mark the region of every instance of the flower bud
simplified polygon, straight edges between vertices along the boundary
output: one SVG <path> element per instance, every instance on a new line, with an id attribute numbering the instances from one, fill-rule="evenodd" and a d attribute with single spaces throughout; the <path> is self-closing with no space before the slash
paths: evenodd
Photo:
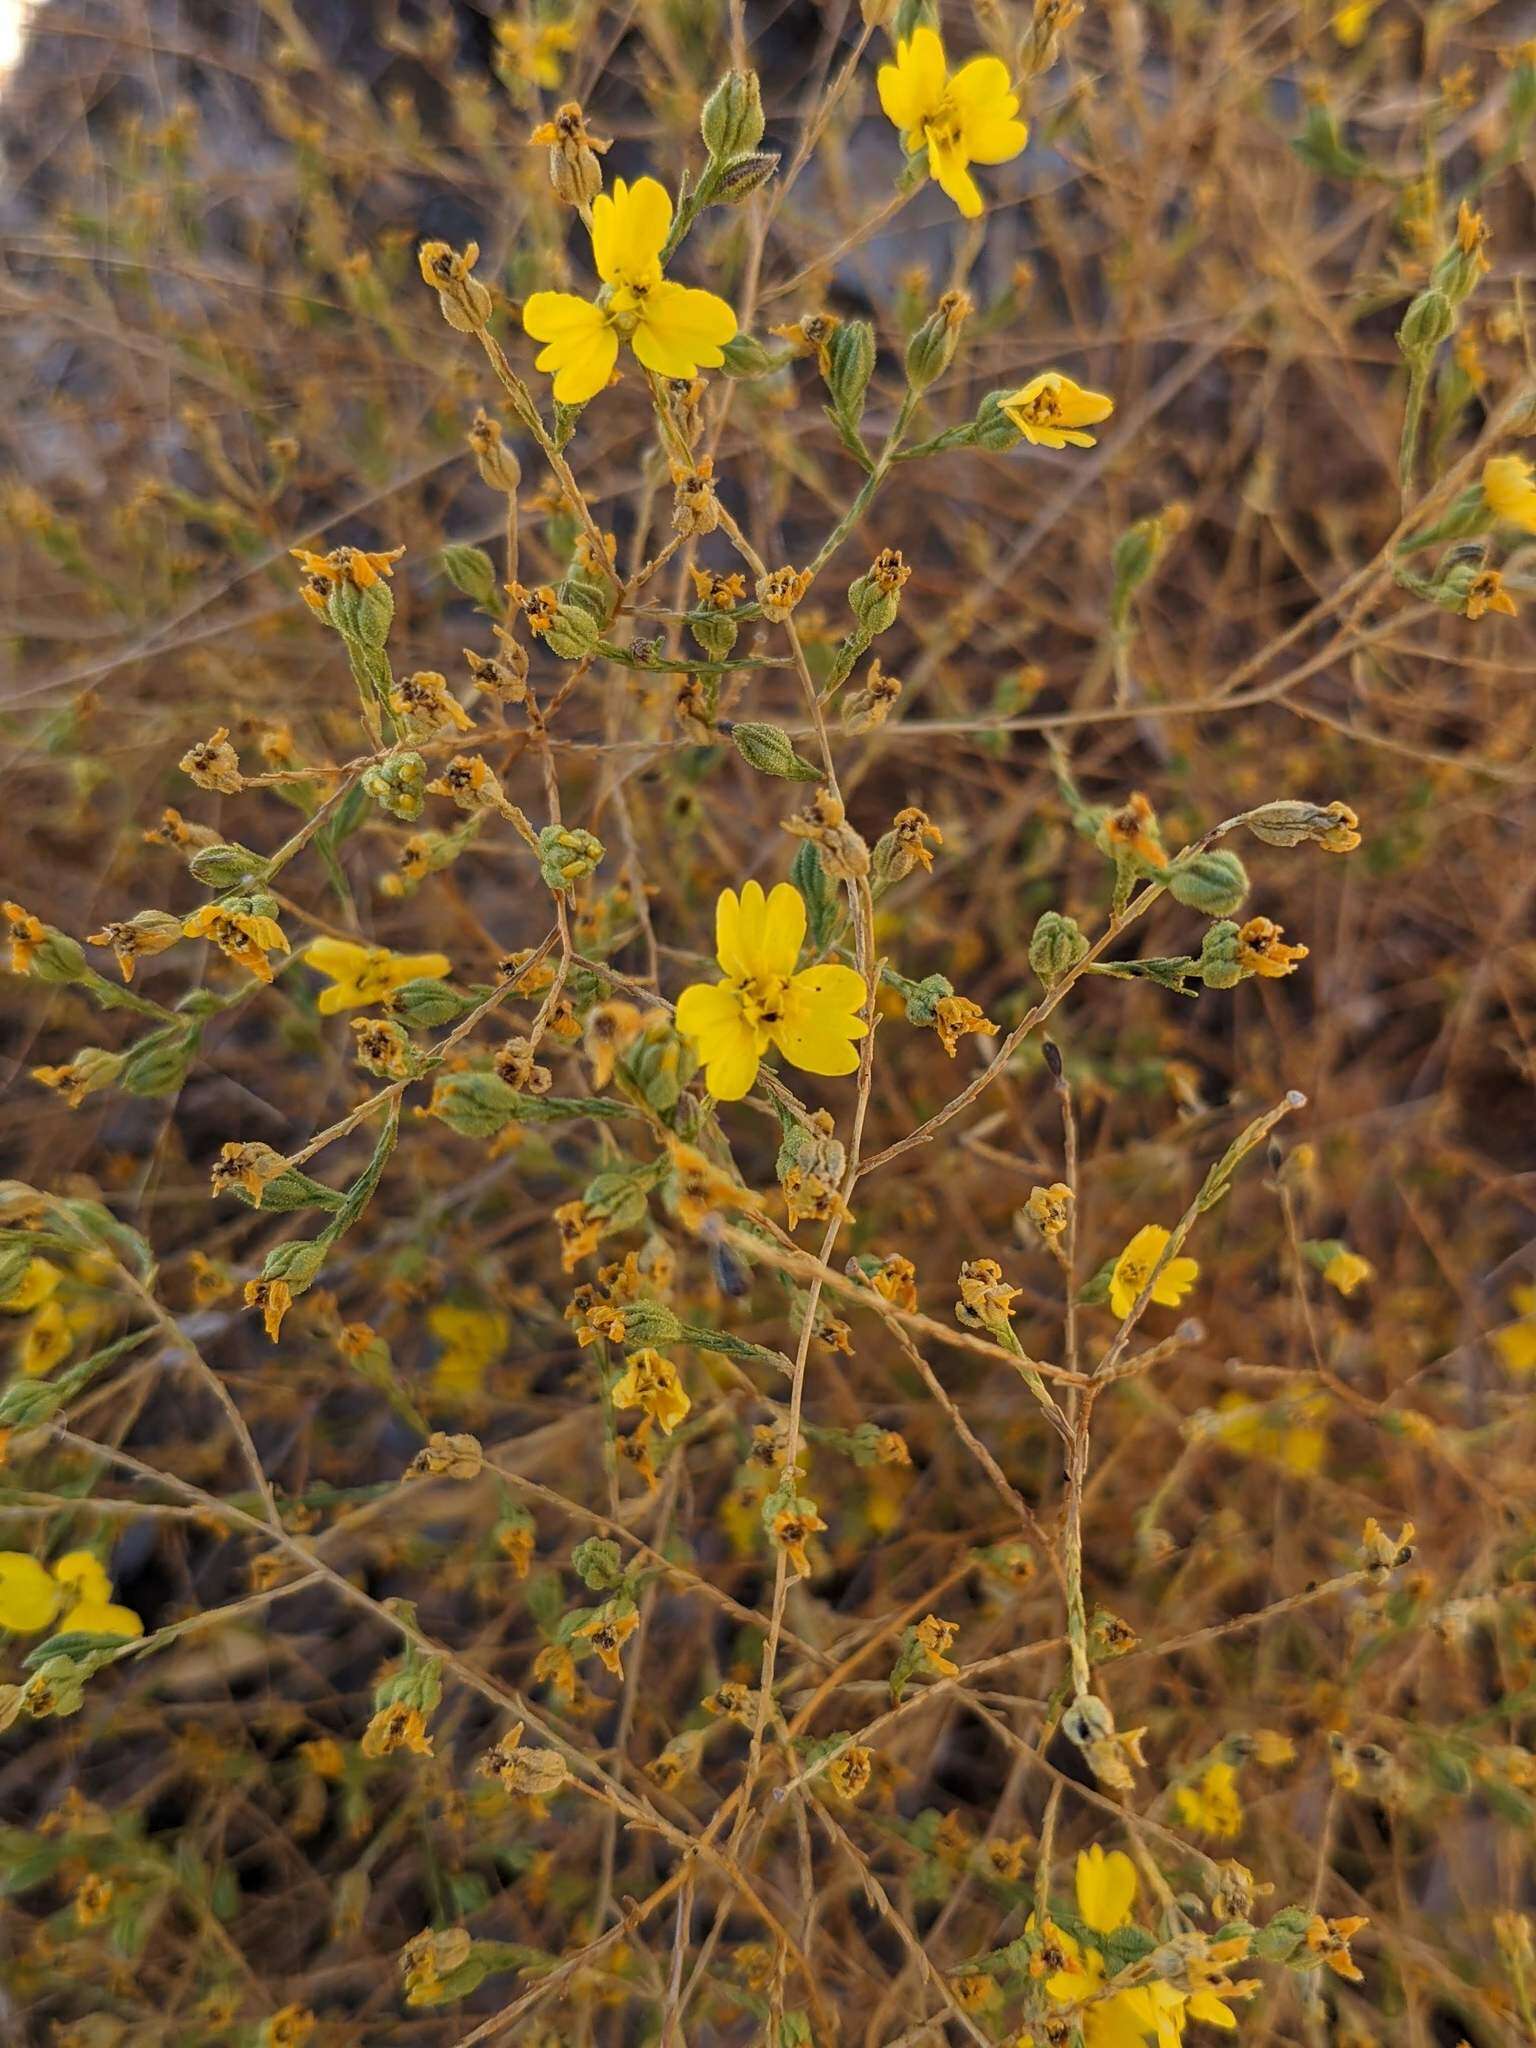
<path id="1" fill-rule="evenodd" d="M 733 205 L 742 203 L 771 179 L 779 167 L 780 155 L 775 151 L 743 154 L 726 166 L 718 179 L 714 195 L 717 203 Z"/>
<path id="2" fill-rule="evenodd" d="M 724 344 L 722 368 L 726 376 L 738 379 L 747 379 L 762 376 L 777 367 L 775 360 L 761 343 L 749 334 L 738 332 L 728 344 Z"/>
<path id="3" fill-rule="evenodd" d="M 362 774 L 361 785 L 365 794 L 389 815 L 405 821 L 413 821 L 422 814 L 428 764 L 418 752 L 394 754 L 384 761 L 370 765 Z"/>
<path id="4" fill-rule="evenodd" d="M 478 245 L 471 241 L 460 255 L 443 242 L 426 242 L 418 250 L 418 262 L 424 281 L 438 292 L 440 309 L 445 320 L 458 332 L 476 333 L 486 326 L 493 308 L 490 292 L 472 276 L 472 272 L 479 253 Z"/>
<path id="5" fill-rule="evenodd" d="M 481 479 L 488 487 L 509 496 L 516 496 L 521 480 L 521 470 L 515 454 L 505 444 L 501 424 L 482 409 L 477 412 L 467 437 Z"/>
<path id="6" fill-rule="evenodd" d="M 454 542 L 443 549 L 440 557 L 442 568 L 456 588 L 486 610 L 495 609 L 497 586 L 496 570 L 488 554 L 479 547 Z"/>
<path id="7" fill-rule="evenodd" d="M 1245 868 L 1235 853 L 1219 848 L 1203 852 L 1178 856 L 1166 872 L 1166 885 L 1176 901 L 1211 917 L 1227 917 L 1237 910 L 1246 896 L 1249 885 Z"/>
<path id="8" fill-rule="evenodd" d="M 1210 925 L 1204 935 L 1198 966 L 1200 977 L 1207 988 L 1224 989 L 1233 987 L 1245 977 L 1246 972 L 1241 959 L 1240 928 L 1227 918 Z"/>
<path id="9" fill-rule="evenodd" d="M 189 871 L 198 881 L 215 890 L 223 890 L 257 884 L 266 879 L 268 864 L 262 856 L 238 843 L 219 843 L 195 850 L 188 862 Z"/>
<path id="10" fill-rule="evenodd" d="M 594 872 L 604 857 L 605 847 L 595 836 L 579 828 L 567 828 L 551 824 L 541 829 L 538 835 L 538 848 L 541 876 L 552 891 L 563 891 Z"/>
<path id="11" fill-rule="evenodd" d="M 1062 913 L 1046 910 L 1038 920 L 1027 951 L 1030 968 L 1048 989 L 1054 986 L 1079 964 L 1088 951 L 1088 943 L 1076 920 Z"/>
<path id="12" fill-rule="evenodd" d="M 862 631 L 871 638 L 888 629 L 898 615 L 901 592 L 912 571 L 905 565 L 900 550 L 887 548 L 880 553 L 867 573 L 848 587 L 849 604 Z"/>
<path id="13" fill-rule="evenodd" d="M 1425 360 L 1451 334 L 1455 325 L 1454 309 L 1448 296 L 1436 287 L 1420 293 L 1411 303 L 1396 336 L 1400 351 L 1411 360 Z"/>
<path id="14" fill-rule="evenodd" d="M 664 1304 L 653 1300 L 639 1300 L 622 1306 L 625 1347 L 653 1348 L 674 1343 L 683 1337 L 683 1325 L 671 1309 Z"/>
<path id="15" fill-rule="evenodd" d="M 712 158 L 726 159 L 757 150 L 765 129 L 759 78 L 755 72 L 731 69 L 721 80 L 703 107 L 700 122 L 701 137 Z"/>
<path id="16" fill-rule="evenodd" d="M 174 1093 L 183 1085 L 197 1052 L 201 1035 L 199 1031 L 171 1027 L 150 1034 L 129 1050 L 122 1060 L 117 1083 L 128 1093 L 141 1097 L 159 1097 Z"/>
<path id="17" fill-rule="evenodd" d="M 84 980 L 90 972 L 83 949 L 75 939 L 54 927 L 43 926 L 41 940 L 31 948 L 27 971 L 34 979 L 51 984 L 68 984 Z"/>
<path id="18" fill-rule="evenodd" d="M 380 576 L 363 586 L 343 577 L 333 582 L 325 608 L 326 620 L 345 638 L 371 650 L 381 650 L 386 644 L 395 609 L 394 599 L 389 582 Z"/>
<path id="19" fill-rule="evenodd" d="M 461 1136 L 487 1138 L 497 1135 L 515 1116 L 518 1100 L 516 1091 L 490 1071 L 452 1073 L 437 1080 L 426 1112 L 444 1123 Z"/>
<path id="20" fill-rule="evenodd" d="M 849 320 L 838 323 L 826 345 L 823 374 L 831 396 L 833 408 L 839 419 L 855 425 L 863 412 L 867 390 L 876 360 L 876 342 L 872 323 L 865 320 Z"/>
<path id="21" fill-rule="evenodd" d="M 552 187 L 562 202 L 576 208 L 588 206 L 603 188 L 603 175 L 599 157 L 610 148 L 610 140 L 596 138 L 587 130 L 581 105 L 573 101 L 561 105 L 553 119 L 534 128 L 530 141 L 549 147 L 549 171 Z"/>
<path id="22" fill-rule="evenodd" d="M 410 1029 L 431 1029 L 456 1020 L 474 1003 L 441 979 L 422 977 L 407 982 L 392 990 L 385 999 L 385 1008 Z"/>
<path id="23" fill-rule="evenodd" d="M 909 342 L 906 358 L 907 380 L 914 392 L 922 392 L 937 380 L 949 366 L 958 344 L 960 329 L 973 310 L 973 303 L 965 292 L 951 291 L 943 295 L 934 311 L 918 328 Z"/>
<path id="24" fill-rule="evenodd" d="M 820 771 L 797 754 L 788 736 L 779 728 L 765 723 L 745 722 L 734 724 L 722 721 L 717 729 L 729 736 L 742 758 L 757 771 L 776 778 L 813 783 L 820 779 Z"/>

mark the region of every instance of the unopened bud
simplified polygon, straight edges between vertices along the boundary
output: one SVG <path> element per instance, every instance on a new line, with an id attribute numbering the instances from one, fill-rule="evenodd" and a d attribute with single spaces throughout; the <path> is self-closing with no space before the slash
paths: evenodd
<path id="1" fill-rule="evenodd" d="M 757 771 L 776 778 L 814 783 L 820 779 L 820 771 L 797 754 L 787 734 L 777 727 L 764 723 L 745 722 L 733 724 L 722 722 L 718 729 L 728 734 L 741 757 Z"/>
<path id="2" fill-rule="evenodd" d="M 712 157 L 718 160 L 736 158 L 745 152 L 756 151 L 763 136 L 765 124 L 761 101 L 760 83 L 756 72 L 731 69 L 726 73 L 703 107 L 700 122 L 701 136 Z"/>

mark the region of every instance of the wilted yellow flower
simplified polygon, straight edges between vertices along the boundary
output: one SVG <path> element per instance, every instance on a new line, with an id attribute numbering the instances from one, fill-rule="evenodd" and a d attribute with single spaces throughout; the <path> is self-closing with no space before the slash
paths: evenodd
<path id="1" fill-rule="evenodd" d="M 1238 958 L 1241 965 L 1263 978 L 1285 978 L 1309 955 L 1305 945 L 1286 945 L 1282 938 L 1284 928 L 1266 917 L 1259 916 L 1248 920 L 1240 929 L 1238 935 Z"/>
<path id="2" fill-rule="evenodd" d="M 950 74 L 940 34 L 924 24 L 897 45 L 894 60 L 879 67 L 877 86 L 882 109 L 901 134 L 908 153 L 926 152 L 929 174 L 967 219 L 981 215 L 983 199 L 968 167 L 973 163 L 993 165 L 1011 160 L 1026 148 L 1028 126 L 1016 118 L 1020 106 L 1004 62 L 992 56 L 975 58 Z"/>
<path id="3" fill-rule="evenodd" d="M 1139 1230 L 1118 1257 L 1110 1281 L 1110 1304 L 1114 1313 L 1121 1318 L 1127 1317 L 1171 1238 L 1171 1233 L 1160 1226 L 1146 1225 Z M 1199 1262 L 1187 1257 L 1175 1257 L 1163 1267 L 1151 1292 L 1151 1302 L 1164 1307 L 1177 1307 L 1193 1286 L 1199 1274 Z"/>
<path id="4" fill-rule="evenodd" d="M 1061 372 L 1047 370 L 1000 400 L 1001 411 L 1029 442 L 1057 449 L 1070 445 L 1085 448 L 1095 446 L 1095 437 L 1081 430 L 1105 421 L 1115 408 L 1111 397 L 1086 389 Z"/>
<path id="5" fill-rule="evenodd" d="M 523 325 L 530 337 L 545 344 L 536 360 L 539 369 L 553 374 L 553 397 L 562 404 L 583 404 L 605 387 L 614 371 L 621 339 L 626 340 L 643 367 L 670 380 L 693 378 L 701 367 L 718 367 L 738 327 L 731 306 L 712 293 L 665 280 L 661 260 L 674 215 L 671 197 L 656 179 L 645 176 L 631 185 L 616 179 L 612 194 L 599 194 L 592 202 L 591 234 L 594 263 L 605 289 L 594 302 L 566 292 L 543 291 L 532 294 L 523 305 Z"/>
<path id="6" fill-rule="evenodd" d="M 616 1408 L 639 1408 L 667 1434 L 671 1434 L 688 1413 L 692 1404 L 673 1361 L 647 1347 L 632 1353 L 627 1360 L 627 1369 L 613 1387 L 611 1397 Z"/>
<path id="7" fill-rule="evenodd" d="M 271 917 L 255 913 L 226 909 L 217 904 L 204 905 L 184 922 L 183 933 L 188 938 L 208 938 L 225 956 L 263 982 L 271 982 L 273 971 L 265 955 L 287 949 L 288 941 L 280 925 Z"/>
<path id="8" fill-rule="evenodd" d="M 616 1677 L 622 1677 L 622 1646 L 639 1624 L 639 1616 L 632 1606 L 620 1612 L 610 1603 L 574 1632 L 576 1637 L 588 1640 L 607 1670 Z"/>
<path id="9" fill-rule="evenodd" d="M 855 1044 L 869 1029 L 859 1012 L 868 997 L 864 979 L 855 969 L 835 962 L 795 971 L 806 928 L 806 905 L 797 888 L 780 882 L 766 898 L 760 884 L 751 879 L 740 893 L 725 889 L 717 903 L 716 950 L 724 980 L 690 985 L 679 997 L 676 1013 L 677 1030 L 696 1045 L 711 1093 L 721 1101 L 740 1100 L 753 1085 L 761 1058 L 774 1046 L 794 1065 L 821 1076 L 850 1073 L 859 1065 Z"/>

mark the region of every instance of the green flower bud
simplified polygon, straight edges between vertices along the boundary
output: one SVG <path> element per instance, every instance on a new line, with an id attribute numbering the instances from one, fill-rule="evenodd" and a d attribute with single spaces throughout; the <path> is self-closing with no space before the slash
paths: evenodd
<path id="1" fill-rule="evenodd" d="M 497 585 L 496 571 L 489 555 L 481 548 L 467 544 L 455 543 L 443 548 L 440 558 L 444 571 L 458 590 L 486 610 L 496 610 Z"/>
<path id="2" fill-rule="evenodd" d="M 1219 848 L 1200 853 L 1179 855 L 1165 871 L 1166 886 L 1176 901 L 1211 917 L 1228 917 L 1237 910 L 1248 892 L 1249 884 L 1245 868 L 1235 853 Z"/>
<path id="3" fill-rule="evenodd" d="M 1205 933 L 1198 964 L 1200 977 L 1207 988 L 1224 989 L 1232 987 L 1245 978 L 1246 972 L 1240 961 L 1239 927 L 1230 920 L 1221 920 L 1210 925 Z"/>
<path id="4" fill-rule="evenodd" d="M 757 338 L 739 331 L 728 344 L 724 344 L 722 369 L 725 375 L 737 379 L 749 379 L 765 375 L 779 366 L 776 360 Z"/>
<path id="5" fill-rule="evenodd" d="M 898 616 L 901 591 L 910 575 L 899 550 L 889 548 L 882 551 L 866 574 L 856 579 L 848 588 L 849 604 L 867 641 L 890 627 Z"/>
<path id="6" fill-rule="evenodd" d="M 742 758 L 757 771 L 776 778 L 802 782 L 818 782 L 822 772 L 797 754 L 788 736 L 780 728 L 764 723 L 745 722 L 737 723 L 722 722 L 718 729 L 729 736 Z"/>
<path id="7" fill-rule="evenodd" d="M 238 843 L 221 843 L 196 849 L 189 858 L 188 869 L 195 879 L 216 891 L 259 884 L 267 878 L 268 864 L 265 858 Z"/>
<path id="8" fill-rule="evenodd" d="M 515 1090 L 489 1070 L 448 1074 L 436 1082 L 427 1111 L 461 1136 L 489 1138 L 500 1132 L 514 1117 L 519 1099 Z"/>
<path id="9" fill-rule="evenodd" d="M 841 322 L 833 331 L 827 344 L 825 376 L 835 412 L 842 421 L 856 425 L 863 412 L 867 390 L 876 360 L 876 345 L 873 324 L 864 319 Z"/>
<path id="10" fill-rule="evenodd" d="M 551 824 L 539 830 L 538 841 L 540 870 L 547 887 L 555 891 L 566 891 L 577 881 L 595 872 L 605 853 L 604 845 L 594 835 L 579 828 L 566 828 Z"/>
<path id="11" fill-rule="evenodd" d="M 609 1538 L 593 1536 L 579 1543 L 572 1552 L 572 1567 L 590 1590 L 610 1591 L 617 1587 L 623 1576 L 622 1553 L 618 1544 Z"/>
<path id="12" fill-rule="evenodd" d="M 319 1276 L 324 1265 L 328 1247 L 319 1241 L 291 1240 L 272 1248 L 263 1264 L 261 1278 L 266 1281 L 281 1280 L 287 1284 L 291 1293 L 296 1295 L 308 1289 Z"/>
<path id="13" fill-rule="evenodd" d="M 719 178 L 714 195 L 717 203 L 731 205 L 740 204 L 769 181 L 777 170 L 781 158 L 777 151 L 745 153 L 727 165 Z"/>
<path id="14" fill-rule="evenodd" d="M 119 1085 L 128 1093 L 142 1097 L 159 1097 L 174 1093 L 183 1085 L 197 1053 L 201 1031 L 168 1027 L 150 1034 L 130 1049 L 123 1059 L 119 1075 Z"/>
<path id="15" fill-rule="evenodd" d="M 706 102 L 701 112 L 700 127 L 703 142 L 714 159 L 734 158 L 745 152 L 757 151 L 765 129 L 759 78 L 755 72 L 732 70 L 726 73 Z"/>
<path id="16" fill-rule="evenodd" d="M 83 948 L 75 939 L 54 927 L 45 926 L 43 939 L 32 949 L 26 970 L 32 977 L 49 984 L 68 984 L 87 979 L 90 974 Z"/>
<path id="17" fill-rule="evenodd" d="M 361 783 L 364 793 L 383 810 L 393 817 L 409 822 L 419 817 L 424 807 L 424 794 L 428 770 L 424 758 L 417 752 L 406 752 L 371 765 L 363 772 Z"/>
<path id="18" fill-rule="evenodd" d="M 667 1305 L 651 1300 L 641 1300 L 623 1306 L 621 1311 L 624 1327 L 624 1344 L 631 1348 L 650 1348 L 663 1347 L 681 1340 L 684 1326 Z M 588 1208 L 592 1206 L 588 1189 Z"/>
<path id="19" fill-rule="evenodd" d="M 919 326 L 909 342 L 906 357 L 906 372 L 909 385 L 915 393 L 924 391 L 947 370 L 957 348 L 961 328 L 973 309 L 972 302 L 964 292 L 952 291 L 944 294 L 933 313 Z"/>
<path id="20" fill-rule="evenodd" d="M 1088 941 L 1074 918 L 1054 911 L 1045 911 L 1038 920 L 1027 951 L 1030 968 L 1049 990 L 1082 961 L 1088 951 Z"/>
<path id="21" fill-rule="evenodd" d="M 1396 337 L 1401 352 L 1411 360 L 1427 358 L 1455 329 L 1455 316 L 1452 302 L 1442 290 L 1431 288 L 1417 295 L 1409 306 Z"/>
<path id="22" fill-rule="evenodd" d="M 390 1014 L 412 1029 L 430 1029 L 455 1021 L 473 1006 L 474 999 L 466 997 L 443 980 L 423 977 L 406 982 L 389 993 L 384 1004 Z"/>

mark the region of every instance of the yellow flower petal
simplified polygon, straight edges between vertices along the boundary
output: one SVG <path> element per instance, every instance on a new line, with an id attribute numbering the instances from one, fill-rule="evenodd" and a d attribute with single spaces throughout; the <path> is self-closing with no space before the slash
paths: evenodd
<path id="1" fill-rule="evenodd" d="M 1105 1852 L 1097 1843 L 1077 1855 L 1075 1871 L 1075 1888 L 1079 1914 L 1084 1923 L 1096 1932 L 1109 1934 L 1129 1920 L 1138 1890 L 1137 1874 L 1131 1859 L 1122 1851 Z"/>
<path id="2" fill-rule="evenodd" d="M 759 1062 L 759 1055 L 754 1034 L 745 1025 L 707 1059 L 705 1070 L 706 1087 L 720 1101 L 739 1100 L 747 1094 L 756 1078 Z"/>
<path id="3" fill-rule="evenodd" d="M 76 1601 L 108 1601 L 111 1597 L 111 1581 L 100 1561 L 92 1552 L 76 1549 L 56 1559 L 52 1567 L 52 1575 L 58 1585 L 73 1594 Z"/>
<path id="4" fill-rule="evenodd" d="M 570 293 L 541 292 L 531 295 L 523 307 L 523 326 L 532 339 L 548 343 L 535 359 L 537 368 L 553 375 L 553 393 L 558 402 L 571 405 L 585 403 L 605 387 L 614 370 L 618 354 L 618 337 L 603 309 Z"/>
<path id="5" fill-rule="evenodd" d="M 877 74 L 877 89 L 883 111 L 895 126 L 908 136 L 939 110 L 944 96 L 946 77 L 946 61 L 941 39 L 934 29 L 922 25 L 897 46 L 895 61 L 881 66 Z M 915 147 L 921 140 L 920 133 L 908 146 Z"/>
<path id="6" fill-rule="evenodd" d="M 0 1554 L 0 1627 L 19 1634 L 34 1634 L 47 1627 L 57 1611 L 61 1597 L 59 1585 L 36 1559 L 24 1553 L 3 1550 Z"/>
<path id="7" fill-rule="evenodd" d="M 737 318 L 728 303 L 710 292 L 662 280 L 648 291 L 630 344 L 638 361 L 657 374 L 672 379 L 691 379 L 700 368 L 718 367 L 723 361 L 723 347 L 737 334 Z"/>
<path id="8" fill-rule="evenodd" d="M 982 196 L 967 167 L 967 155 L 957 143 L 947 140 L 940 130 L 933 128 L 928 131 L 929 173 L 966 219 L 978 218 L 983 210 Z"/>
<path id="9" fill-rule="evenodd" d="M 79 1603 L 67 1612 L 60 1624 L 60 1631 L 77 1631 L 133 1639 L 144 1634 L 143 1621 L 132 1609 L 109 1601 L 89 1600 Z"/>
<path id="10" fill-rule="evenodd" d="M 305 950 L 303 957 L 306 964 L 334 980 L 352 979 L 368 958 L 368 949 L 360 944 L 338 938 L 323 936 L 312 941 Z"/>
<path id="11" fill-rule="evenodd" d="M 591 229 L 594 265 L 606 284 L 652 283 L 659 274 L 660 255 L 672 223 L 672 200 L 663 186 L 654 178 L 644 177 L 631 184 L 616 178 L 611 193 L 601 193 L 593 203 Z"/>

